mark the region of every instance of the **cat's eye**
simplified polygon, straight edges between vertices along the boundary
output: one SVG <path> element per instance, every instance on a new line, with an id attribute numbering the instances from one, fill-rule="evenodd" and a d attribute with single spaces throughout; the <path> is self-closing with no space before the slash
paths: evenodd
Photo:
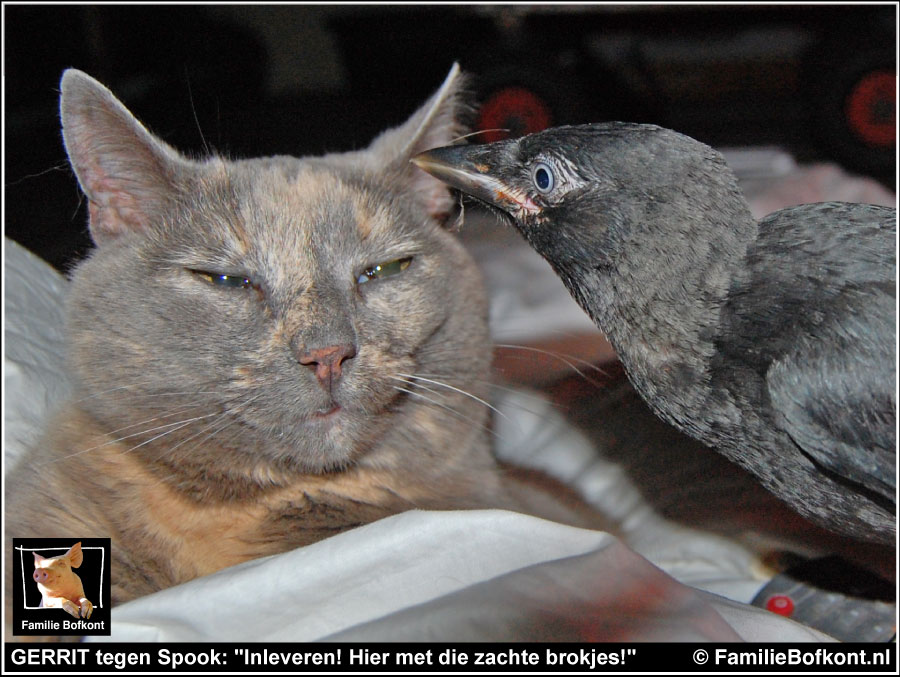
<path id="1" fill-rule="evenodd" d="M 247 289 L 254 286 L 252 281 L 248 278 L 243 276 L 214 273 L 200 270 L 190 270 L 196 276 L 215 286 L 230 289 Z"/>
<path id="2" fill-rule="evenodd" d="M 357 278 L 357 283 L 359 284 L 399 274 L 408 268 L 412 260 L 412 257 L 406 257 L 366 268 Z"/>
<path id="3" fill-rule="evenodd" d="M 540 193 L 547 193 L 551 191 L 555 184 L 555 179 L 553 169 L 548 163 L 540 161 L 536 163 L 532 169 L 532 181 Z"/>

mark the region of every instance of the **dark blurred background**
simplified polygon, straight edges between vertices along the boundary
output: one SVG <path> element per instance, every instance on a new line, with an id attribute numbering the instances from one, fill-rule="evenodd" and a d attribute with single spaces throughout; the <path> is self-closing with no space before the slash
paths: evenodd
<path id="1" fill-rule="evenodd" d="M 780 145 L 801 161 L 832 160 L 852 172 L 873 176 L 894 190 L 896 179 L 896 6 L 851 4 L 844 6 L 610 6 L 256 6 L 226 5 L 156 6 L 4 6 L 6 126 L 5 131 L 6 234 L 63 270 L 89 247 L 85 210 L 62 146 L 58 118 L 58 83 L 64 67 L 79 67 L 104 83 L 154 132 L 183 151 L 200 155 L 206 145 L 230 156 L 321 153 L 363 146 L 383 128 L 401 122 L 440 84 L 454 60 L 476 76 L 473 84 L 481 105 L 473 122 L 478 129 L 504 127 L 521 134 L 549 125 L 618 119 L 667 125 L 715 146 Z"/>

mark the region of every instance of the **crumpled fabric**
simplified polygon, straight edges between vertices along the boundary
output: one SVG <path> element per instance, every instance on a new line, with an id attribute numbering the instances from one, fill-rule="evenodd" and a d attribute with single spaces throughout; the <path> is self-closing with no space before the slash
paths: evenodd
<path id="1" fill-rule="evenodd" d="M 90 641 L 254 641 L 277 642 L 343 641 L 717 641 L 828 641 L 826 636 L 769 612 L 697 591 L 678 582 L 608 534 L 570 527 L 505 510 L 477 511 L 409 511 L 284 554 L 251 561 L 117 607 L 113 611 L 110 638 L 92 637 Z"/>

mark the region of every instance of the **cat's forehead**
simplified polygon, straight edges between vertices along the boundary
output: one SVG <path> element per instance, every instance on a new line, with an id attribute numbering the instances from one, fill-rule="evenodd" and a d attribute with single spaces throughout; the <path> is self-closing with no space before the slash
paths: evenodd
<path id="1" fill-rule="evenodd" d="M 194 230 L 202 229 L 203 252 L 199 256 L 208 258 L 212 269 L 238 272 L 263 278 L 274 288 L 297 291 L 333 275 L 348 280 L 361 267 L 420 249 L 417 243 L 429 231 L 421 226 L 425 215 L 415 216 L 407 202 L 392 193 L 377 175 L 356 168 L 294 158 L 265 158 L 235 162 L 221 162 L 208 167 L 200 192 L 203 205 L 190 211 Z"/>
<path id="2" fill-rule="evenodd" d="M 233 167 L 222 165 L 219 170 L 220 180 L 240 186 L 235 204 L 240 212 L 238 216 L 250 231 L 264 230 L 282 237 L 357 239 L 363 240 L 381 233 L 390 227 L 400 214 L 391 214 L 392 201 L 385 199 L 384 191 L 376 179 L 361 172 L 354 172 L 322 162 L 285 157 L 276 157 L 243 162 Z"/>

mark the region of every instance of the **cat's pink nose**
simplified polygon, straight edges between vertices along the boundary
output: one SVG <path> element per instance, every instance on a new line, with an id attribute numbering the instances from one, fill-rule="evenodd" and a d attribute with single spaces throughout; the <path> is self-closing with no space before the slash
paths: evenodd
<path id="1" fill-rule="evenodd" d="M 301 351 L 298 356 L 298 361 L 313 370 L 322 387 L 330 392 L 335 382 L 342 377 L 342 366 L 345 360 L 355 357 L 357 350 L 354 344 L 341 344 Z"/>

